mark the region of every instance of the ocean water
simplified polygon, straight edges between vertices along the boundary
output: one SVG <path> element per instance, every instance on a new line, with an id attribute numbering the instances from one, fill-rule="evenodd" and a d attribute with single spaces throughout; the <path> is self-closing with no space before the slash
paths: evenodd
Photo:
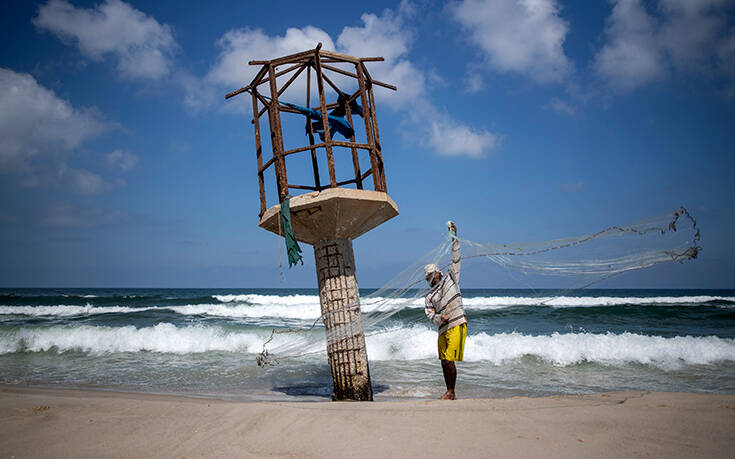
<path id="1" fill-rule="evenodd" d="M 325 400 L 331 395 L 331 378 L 325 352 L 324 331 L 320 324 L 305 333 L 276 335 L 275 345 L 280 346 L 308 337 L 303 354 L 281 360 L 279 364 L 261 369 L 254 360 L 273 330 L 310 326 L 321 313 L 316 289 L 0 289 L 0 383 L 92 388 L 216 397 L 241 400 Z M 618 390 L 645 390 L 735 393 L 735 290 L 582 290 L 576 292 L 462 289 L 469 322 L 464 362 L 458 363 L 457 389 L 459 397 L 495 397 L 579 394 Z M 392 318 L 365 331 L 372 379 L 376 400 L 435 398 L 445 390 L 436 354 L 436 329 L 424 318 L 422 301 L 383 305 L 380 309 L 401 308 Z M 371 304 L 364 304 L 363 310 L 370 313 Z M 364 297 L 372 290 L 360 290 Z"/>

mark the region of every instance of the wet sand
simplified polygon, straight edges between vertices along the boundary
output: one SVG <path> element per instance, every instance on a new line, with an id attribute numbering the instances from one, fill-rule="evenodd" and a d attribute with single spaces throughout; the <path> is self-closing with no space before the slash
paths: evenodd
<path id="1" fill-rule="evenodd" d="M 0 385 L 0 458 L 196 457 L 604 457 L 733 457 L 735 446 L 735 395 L 678 393 L 624 392 L 579 396 L 559 396 L 540 398 L 479 399 L 360 403 L 348 402 L 240 402 L 172 396 L 87 390 L 47 389 Z"/>

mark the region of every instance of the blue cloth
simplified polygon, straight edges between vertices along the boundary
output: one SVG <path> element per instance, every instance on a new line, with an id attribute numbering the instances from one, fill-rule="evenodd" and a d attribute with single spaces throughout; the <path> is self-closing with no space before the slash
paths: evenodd
<path id="1" fill-rule="evenodd" d="M 306 131 L 308 134 L 308 123 L 311 123 L 313 131 L 319 135 L 321 140 L 325 140 L 325 135 L 322 120 L 322 115 L 320 111 L 313 109 L 283 102 L 283 105 L 287 106 L 296 110 L 307 117 Z M 330 129 L 330 138 L 334 138 L 335 131 L 347 139 L 351 138 L 354 134 L 354 130 L 349 122 L 343 117 L 345 113 L 343 106 L 341 112 L 342 116 L 338 116 L 338 114 L 334 114 L 337 109 L 332 110 L 328 115 L 328 121 Z M 359 109 L 359 114 L 362 114 L 362 109 L 357 105 Z"/>

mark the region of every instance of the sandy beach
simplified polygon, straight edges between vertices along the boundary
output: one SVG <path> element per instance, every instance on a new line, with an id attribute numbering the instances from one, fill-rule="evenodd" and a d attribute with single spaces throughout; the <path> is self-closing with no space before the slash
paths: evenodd
<path id="1" fill-rule="evenodd" d="M 0 392 L 0 454 L 3 458 L 76 457 L 450 457 L 731 457 L 735 448 L 735 395 L 678 393 L 623 392 L 578 396 L 559 396 L 540 398 L 468 399 L 453 402 L 432 400 L 400 402 L 347 403 L 315 402 L 236 402 L 211 399 L 87 390 L 50 389 L 4 386 Z"/>

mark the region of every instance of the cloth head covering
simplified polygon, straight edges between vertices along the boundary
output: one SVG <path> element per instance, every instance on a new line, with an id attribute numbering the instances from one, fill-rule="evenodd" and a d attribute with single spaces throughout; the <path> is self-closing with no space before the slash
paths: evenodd
<path id="1" fill-rule="evenodd" d="M 435 272 L 441 272 L 436 264 L 426 264 L 424 268 L 425 276 L 427 276 Z"/>

